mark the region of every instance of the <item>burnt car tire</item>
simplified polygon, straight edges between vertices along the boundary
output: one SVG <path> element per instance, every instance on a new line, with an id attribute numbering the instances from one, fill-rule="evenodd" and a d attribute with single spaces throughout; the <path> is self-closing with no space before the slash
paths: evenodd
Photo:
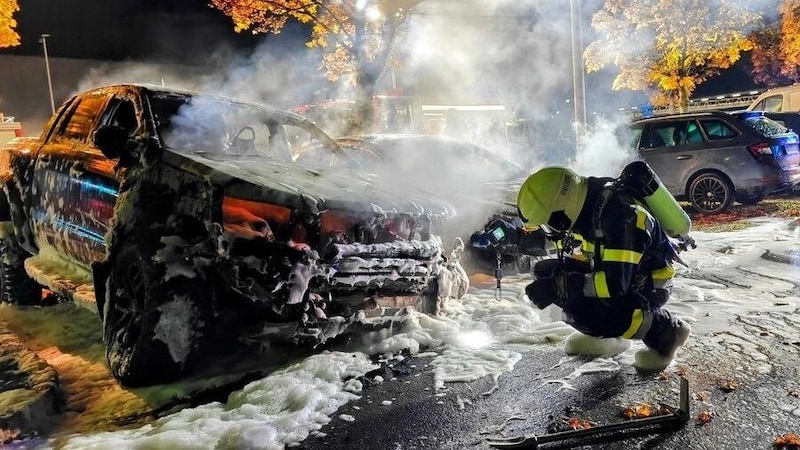
<path id="1" fill-rule="evenodd" d="M 23 262 L 25 254 L 20 250 L 16 248 L 15 242 L 10 238 L 0 239 L 0 302 L 23 305 L 30 305 L 41 304 L 42 296 L 42 287 L 32 279 L 28 275 L 24 269 Z"/>
<path id="2" fill-rule="evenodd" d="M 123 248 L 116 256 L 108 278 L 103 324 L 107 359 L 112 373 L 123 385 L 132 386 L 149 385 L 173 380 L 181 375 L 198 357 L 202 348 L 203 334 L 207 325 L 212 295 L 205 283 L 197 279 L 178 276 L 164 281 L 165 268 L 153 262 L 154 250 L 147 250 L 145 246 L 130 245 Z"/>
<path id="3" fill-rule="evenodd" d="M 689 186 L 688 193 L 689 200 L 693 207 L 699 212 L 712 214 L 721 212 L 727 209 L 733 201 L 734 190 L 727 178 L 722 175 L 714 173 L 703 173 L 692 180 Z"/>
<path id="4" fill-rule="evenodd" d="M 742 205 L 749 206 L 757 204 L 763 200 L 764 196 L 761 194 L 736 194 L 736 201 Z"/>

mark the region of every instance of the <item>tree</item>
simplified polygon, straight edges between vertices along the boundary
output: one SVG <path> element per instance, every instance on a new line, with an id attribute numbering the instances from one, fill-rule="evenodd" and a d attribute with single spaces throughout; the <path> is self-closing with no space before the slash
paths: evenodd
<path id="1" fill-rule="evenodd" d="M 311 35 L 305 46 L 323 49 L 322 65 L 329 80 L 349 83 L 356 87 L 356 102 L 350 129 L 344 132 L 360 132 L 372 121 L 372 98 L 376 91 L 377 82 L 384 71 L 391 56 L 392 44 L 407 15 L 423 0 L 337 0 L 333 1 L 315 0 L 211 0 L 210 5 L 218 9 L 231 18 L 237 32 L 248 30 L 254 33 L 279 33 L 290 19 L 311 26 Z"/>
<path id="2" fill-rule="evenodd" d="M 15 29 L 17 25 L 17 23 L 13 16 L 19 10 L 18 1 L 16 0 L 0 0 L 0 48 L 11 47 L 16 46 L 20 44 L 19 36 Z"/>
<path id="3" fill-rule="evenodd" d="M 783 0 L 778 8 L 779 20 L 766 26 L 753 34 L 752 38 L 755 44 L 751 57 L 753 80 L 757 83 L 772 87 L 800 82 L 800 38 L 800 0 Z"/>
<path id="4" fill-rule="evenodd" d="M 754 46 L 745 32 L 760 20 L 760 16 L 739 6 L 735 0 L 719 0 L 712 2 L 705 0 L 606 0 L 603 8 L 592 17 L 592 25 L 601 37 L 590 44 L 584 54 L 587 72 L 593 72 L 612 64 L 620 69 L 611 87 L 616 90 L 625 89 L 649 91 L 653 105 L 677 107 L 682 113 L 686 111 L 689 98 L 698 85 L 734 64 L 744 51 L 750 50 Z"/>

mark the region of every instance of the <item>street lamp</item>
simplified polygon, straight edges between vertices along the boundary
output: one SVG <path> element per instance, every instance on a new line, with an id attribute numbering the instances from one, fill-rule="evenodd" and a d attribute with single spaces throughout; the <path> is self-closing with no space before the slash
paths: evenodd
<path id="1" fill-rule="evenodd" d="M 575 130 L 577 141 L 579 145 L 585 136 L 586 128 L 585 93 L 585 86 L 583 74 L 584 69 L 583 58 L 583 51 L 580 0 L 570 0 L 570 7 L 572 56 L 573 80 L 573 87 Z"/>
<path id="2" fill-rule="evenodd" d="M 47 34 L 41 34 L 41 37 L 39 41 L 43 46 L 44 55 L 47 77 L 49 93 L 50 97 L 51 111 L 54 115 L 55 112 L 54 99 L 49 63 L 46 39 L 51 35 Z"/>

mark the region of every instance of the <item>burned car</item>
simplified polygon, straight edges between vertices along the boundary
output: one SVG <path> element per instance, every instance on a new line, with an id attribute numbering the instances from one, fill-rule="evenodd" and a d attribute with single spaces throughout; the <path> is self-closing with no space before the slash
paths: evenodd
<path id="1" fill-rule="evenodd" d="M 439 136 L 404 134 L 376 134 L 372 135 L 342 137 L 336 139 L 340 152 L 321 146 L 304 146 L 295 157 L 295 161 L 315 166 L 353 168 L 381 176 L 388 185 L 398 183 L 402 186 L 411 183 L 419 188 L 433 193 L 451 204 L 456 213 L 456 220 L 449 222 L 442 234 L 446 242 L 458 239 L 466 242 L 465 266 L 470 271 L 493 269 L 499 264 L 502 268 L 525 272 L 531 268 L 532 257 L 546 255 L 544 232 L 524 232 L 516 208 L 516 197 L 519 187 L 528 174 L 523 168 L 484 147 L 470 142 Z"/>
<path id="2" fill-rule="evenodd" d="M 0 212 L 4 226 L 0 241 L 3 300 L 19 303 L 37 303 L 42 285 L 80 304 L 96 310 L 102 320 L 108 361 L 113 374 L 126 385 L 148 384 L 178 376 L 235 326 L 237 334 L 316 345 L 369 321 L 389 317 L 410 307 L 434 313 L 442 295 L 461 296 L 468 283 L 457 263 L 447 259 L 435 229 L 454 214 L 446 205 L 435 202 L 429 194 L 411 188 L 403 197 L 384 189 L 371 175 L 342 169 L 326 170 L 300 165 L 291 160 L 294 146 L 312 142 L 337 152 L 338 145 L 312 124 L 296 115 L 257 104 L 221 97 L 143 85 L 113 85 L 86 91 L 63 103 L 38 139 L 17 139 L 0 149 L 3 196 Z"/>

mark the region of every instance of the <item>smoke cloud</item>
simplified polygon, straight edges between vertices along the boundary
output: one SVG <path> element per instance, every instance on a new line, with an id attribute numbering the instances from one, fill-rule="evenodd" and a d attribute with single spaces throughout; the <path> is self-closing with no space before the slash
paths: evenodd
<path id="1" fill-rule="evenodd" d="M 587 134 L 578 141 L 575 136 L 571 29 L 569 1 L 464 0 L 458 2 L 427 0 L 410 15 L 394 48 L 394 54 L 404 64 L 400 68 L 384 73 L 378 90 L 399 89 L 406 95 L 418 97 L 424 105 L 451 106 L 428 115 L 427 132 L 441 132 L 455 138 L 483 144 L 499 159 L 508 158 L 528 173 L 546 165 L 568 165 L 583 175 L 616 176 L 625 163 L 635 158 L 625 137 L 624 125 L 631 118 L 619 110 L 645 102 L 641 94 L 610 90 L 613 73 L 603 71 L 585 77 Z M 295 106 L 349 96 L 346 88 L 338 92 L 319 72 L 320 54 L 304 47 L 302 39 L 276 41 L 269 36 L 262 45 L 243 56 L 227 49 L 211 53 L 206 67 L 131 64 L 121 68 L 95 70 L 81 84 L 80 89 L 115 82 L 144 82 L 226 95 L 289 109 Z M 442 176 L 464 185 L 463 192 L 471 192 L 476 168 L 463 166 L 455 156 L 438 168 Z M 581 1 L 582 12 L 581 25 L 583 48 L 593 39 L 590 18 L 602 5 L 602 0 Z M 468 216 L 489 217 L 496 207 L 479 202 L 464 201 L 455 207 Z M 493 105 L 502 107 L 501 112 L 465 112 L 457 107 L 465 105 Z M 454 116 L 458 115 L 470 120 L 456 133 Z M 428 181 L 420 177 L 419 184 L 425 186 Z"/>

